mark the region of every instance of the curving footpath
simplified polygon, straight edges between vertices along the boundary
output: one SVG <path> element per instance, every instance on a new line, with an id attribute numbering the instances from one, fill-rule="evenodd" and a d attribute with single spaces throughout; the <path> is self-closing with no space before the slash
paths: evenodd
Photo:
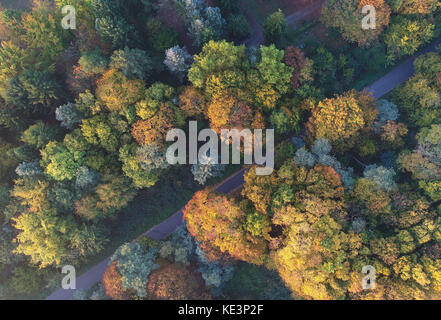
<path id="1" fill-rule="evenodd" d="M 437 47 L 441 45 L 441 38 L 431 45 L 412 57 L 407 60 L 384 76 L 380 79 L 364 89 L 372 93 L 375 98 L 379 98 L 385 95 L 404 82 L 408 79 L 413 76 L 414 72 L 414 67 L 413 62 L 421 55 L 430 52 L 436 51 Z"/>
<path id="2" fill-rule="evenodd" d="M 441 45 L 441 39 L 440 39 L 420 53 L 409 59 L 397 67 L 377 81 L 364 89 L 372 93 L 374 97 L 379 98 L 385 95 L 398 86 L 403 83 L 413 75 L 414 71 L 413 63 L 418 56 L 428 52 L 435 51 L 437 46 Z M 182 209 L 172 216 L 149 230 L 143 234 L 152 237 L 153 239 L 160 240 L 173 232 L 182 222 L 183 214 Z M 93 267 L 77 278 L 77 289 L 88 289 L 101 280 L 104 272 L 111 257 L 109 257 Z M 214 187 L 216 191 L 227 194 L 241 187 L 244 182 L 244 174 L 247 169 L 242 169 Z M 45 299 L 48 300 L 72 300 L 75 290 L 69 290 L 59 289 Z"/>
<path id="3" fill-rule="evenodd" d="M 173 232 L 183 221 L 183 211 L 180 210 L 170 217 L 141 235 L 142 236 L 148 236 L 156 240 L 160 240 L 163 239 Z M 110 260 L 110 256 L 90 269 L 86 272 L 77 278 L 76 283 L 77 290 L 80 289 L 87 289 L 91 287 L 101 280 L 107 266 Z M 244 182 L 244 174 L 247 169 L 242 169 L 226 179 L 214 187 L 215 190 L 221 193 L 227 194 L 241 187 Z M 59 289 L 45 299 L 48 300 L 72 300 L 75 290 L 71 290 Z"/>

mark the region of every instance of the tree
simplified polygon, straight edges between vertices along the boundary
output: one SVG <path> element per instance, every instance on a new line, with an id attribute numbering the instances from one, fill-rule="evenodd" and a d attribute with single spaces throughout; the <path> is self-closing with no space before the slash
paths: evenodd
<path id="1" fill-rule="evenodd" d="M 440 115 L 439 106 L 441 106 L 441 96 L 438 87 L 438 82 L 437 78 L 438 71 L 441 65 L 441 55 L 434 53 L 422 55 L 415 60 L 414 64 L 416 72 L 414 77 L 410 78 L 402 87 L 398 89 L 394 97 L 398 104 L 407 112 L 409 119 L 408 123 L 410 127 L 427 127 L 437 122 Z"/>
<path id="2" fill-rule="evenodd" d="M 36 123 L 32 125 L 23 132 L 21 139 L 21 141 L 31 146 L 37 150 L 44 148 L 50 141 L 55 141 L 60 139 L 62 132 L 59 127 L 53 125 L 47 124 L 41 121 L 37 121 Z"/>
<path id="3" fill-rule="evenodd" d="M 162 54 L 165 50 L 174 46 L 178 45 L 179 41 L 179 33 L 165 24 L 158 18 L 149 18 L 146 27 L 149 37 L 148 42 L 149 40 L 150 45 L 158 54 Z"/>
<path id="4" fill-rule="evenodd" d="M 284 13 L 279 9 L 267 18 L 263 26 L 265 41 L 268 44 L 278 43 L 285 34 L 287 28 L 287 24 Z"/>
<path id="5" fill-rule="evenodd" d="M 138 79 L 128 80 L 121 72 L 111 69 L 104 74 L 102 78 L 98 82 L 98 86 L 96 90 L 96 96 L 103 102 L 104 102 L 109 111 L 118 111 L 135 103 L 141 99 L 145 89 L 144 81 Z"/>
<path id="6" fill-rule="evenodd" d="M 204 157 L 201 162 L 192 166 L 191 170 L 195 180 L 201 185 L 205 185 L 208 179 L 215 177 L 221 176 L 225 168 L 222 164 L 218 164 L 216 160 L 208 157 Z"/>
<path id="7" fill-rule="evenodd" d="M 137 49 L 130 49 L 126 46 L 123 50 L 118 50 L 113 53 L 111 57 L 110 67 L 117 70 L 121 71 L 123 75 L 129 79 L 133 79 L 135 77 L 142 80 L 147 80 L 150 78 L 153 68 L 153 63 L 149 55 L 145 51 Z"/>
<path id="8" fill-rule="evenodd" d="M 187 86 L 182 92 L 179 96 L 179 108 L 189 117 L 194 117 L 198 119 L 203 118 L 206 112 L 207 103 L 204 97 L 201 92 L 192 86 Z"/>
<path id="9" fill-rule="evenodd" d="M 221 40 L 223 36 L 225 28 L 225 21 L 222 16 L 219 8 L 207 7 L 203 1 L 189 1 L 191 2 L 177 0 L 178 10 L 182 12 L 187 25 L 189 37 L 193 40 L 194 47 L 199 47 L 212 40 Z"/>
<path id="10" fill-rule="evenodd" d="M 60 266 L 67 256 L 70 238 L 72 233 L 76 227 L 75 222 L 70 218 L 57 216 L 56 209 L 47 209 L 41 211 L 24 213 L 13 219 L 14 227 L 20 232 L 16 237 L 18 244 L 15 252 L 24 254 L 30 257 L 32 264 L 38 264 L 41 269 L 52 265 Z"/>
<path id="11" fill-rule="evenodd" d="M 292 74 L 291 81 L 291 87 L 293 90 L 299 87 L 301 83 L 302 77 L 302 70 L 306 65 L 306 59 L 304 54 L 298 47 L 289 46 L 285 51 L 283 61 L 286 65 L 293 68 L 294 70 Z"/>
<path id="12" fill-rule="evenodd" d="M 30 177 L 42 174 L 42 171 L 39 164 L 39 161 L 33 161 L 35 162 L 31 162 L 25 163 L 27 162 L 22 163 L 17 167 L 15 171 L 18 176 L 23 177 Z"/>
<path id="13" fill-rule="evenodd" d="M 75 156 L 62 144 L 57 142 L 51 141 L 46 146 L 41 152 L 42 156 L 42 160 L 40 162 L 41 167 L 45 168 L 45 172 L 54 179 L 58 181 L 68 180 L 72 180 L 75 176 L 77 171 L 82 164 L 84 160 L 80 155 Z"/>
<path id="14" fill-rule="evenodd" d="M 118 249 L 110 259 L 110 263 L 116 262 L 117 269 L 121 275 L 121 280 L 122 288 L 126 291 L 131 290 L 139 297 L 143 298 L 147 296 L 147 284 L 149 275 L 155 270 L 159 268 L 159 265 L 155 263 L 157 256 L 157 250 L 151 249 L 147 251 L 141 247 L 138 243 L 133 243 L 131 244 L 125 244 Z"/>
<path id="15" fill-rule="evenodd" d="M 32 61 L 32 57 L 29 51 L 21 48 L 13 43 L 12 41 L 4 41 L 1 43 L 0 54 L 0 83 L 3 87 L 9 80 L 9 79 L 19 74 L 24 70 L 28 68 Z"/>
<path id="16" fill-rule="evenodd" d="M 429 14 L 435 11 L 439 7 L 439 3 L 435 0 L 423 0 L 419 1 L 403 0 L 391 0 L 391 6 L 394 12 L 404 14 Z"/>
<path id="17" fill-rule="evenodd" d="M 46 2 L 38 2 L 31 12 L 24 12 L 22 16 L 22 30 L 23 34 L 22 38 L 28 48 L 35 50 L 38 54 L 38 61 L 46 66 L 52 65 L 60 56 L 67 46 L 71 37 L 71 33 L 65 31 L 62 27 L 60 21 L 62 20 L 61 11 L 52 9 Z"/>
<path id="18" fill-rule="evenodd" d="M 200 273 L 193 268 L 178 264 L 169 264 L 153 271 L 149 276 L 147 286 L 147 294 L 149 299 L 158 300 L 200 300 L 207 299 L 208 295 L 206 292 L 205 285 Z"/>
<path id="19" fill-rule="evenodd" d="M 98 19 L 96 25 L 100 35 L 103 40 L 111 45 L 113 49 L 123 48 L 124 47 L 135 43 L 139 40 L 138 35 L 133 25 L 129 24 L 122 13 L 124 10 L 120 3 L 109 0 L 92 0 L 92 9 L 96 18 Z"/>
<path id="20" fill-rule="evenodd" d="M 441 144 L 441 125 L 433 125 L 429 128 L 422 129 L 417 136 L 417 138 L 419 143 L 417 147 L 412 153 L 404 151 L 398 158 L 398 162 L 403 169 L 412 173 L 414 178 L 418 180 L 422 180 L 426 182 L 441 180 L 441 159 L 439 151 L 439 148 Z"/>
<path id="21" fill-rule="evenodd" d="M 372 43 L 384 30 L 388 25 L 391 11 L 386 1 L 382 0 L 369 1 L 365 0 L 332 0 L 326 2 L 321 13 L 321 21 L 328 27 L 334 27 L 339 29 L 344 39 L 350 42 L 354 42 L 361 46 L 366 46 Z M 372 5 L 375 9 L 376 19 L 375 23 L 376 25 L 374 29 L 364 29 L 360 26 L 364 17 L 361 9 L 366 5 Z"/>
<path id="22" fill-rule="evenodd" d="M 234 44 L 223 41 L 217 42 L 211 41 L 202 48 L 200 55 L 195 55 L 193 64 L 189 71 L 188 77 L 190 81 L 197 89 L 202 89 L 209 97 L 215 92 L 209 87 L 210 83 L 217 84 L 216 92 L 224 88 L 239 86 L 243 86 L 245 78 L 245 74 L 249 66 L 248 60 L 245 54 L 245 46 L 235 46 Z"/>
<path id="23" fill-rule="evenodd" d="M 150 145 L 144 145 L 137 148 L 136 154 L 141 165 L 141 167 L 149 171 L 166 169 L 170 166 L 166 160 L 165 155 L 157 145 L 152 144 Z"/>
<path id="24" fill-rule="evenodd" d="M 261 46 L 260 50 L 261 52 L 261 59 L 257 66 L 259 73 L 260 82 L 258 79 L 257 84 L 251 83 L 253 87 L 256 102 L 266 110 L 274 109 L 278 100 L 289 91 L 291 78 L 294 68 L 288 66 L 282 62 L 284 55 L 284 50 L 279 50 L 273 45 L 267 47 Z"/>
<path id="25" fill-rule="evenodd" d="M 77 201 L 75 205 L 75 214 L 81 217 L 87 221 L 98 221 L 114 217 L 115 213 L 116 213 L 127 205 L 135 196 L 137 192 L 133 188 L 129 180 L 122 176 L 109 175 L 103 177 L 101 183 L 95 187 L 94 191 Z"/>
<path id="26" fill-rule="evenodd" d="M 156 82 L 146 90 L 143 100 L 142 100 L 136 104 L 136 110 L 137 116 L 143 120 L 147 120 L 155 115 L 160 109 L 162 105 L 169 104 L 171 105 L 173 101 L 176 97 L 176 90 L 172 87 L 164 84 L 160 82 Z"/>
<path id="27" fill-rule="evenodd" d="M 254 117 L 251 106 L 251 102 L 247 100 L 245 93 L 238 90 L 234 91 L 229 89 L 229 91 L 223 92 L 216 95 L 208 106 L 207 111 L 207 116 L 210 121 L 210 127 L 219 134 L 222 129 L 234 129 L 251 128 Z"/>
<path id="28" fill-rule="evenodd" d="M 166 57 L 164 63 L 171 72 L 179 75 L 182 79 L 186 74 L 190 68 L 193 61 L 193 57 L 188 52 L 185 46 L 182 48 L 178 45 L 171 48 L 167 49 L 165 53 Z"/>
<path id="29" fill-rule="evenodd" d="M 130 298 L 130 296 L 122 286 L 122 278 L 121 274 L 118 270 L 117 266 L 117 262 L 115 261 L 107 267 L 103 275 L 103 279 L 102 280 L 106 295 L 114 300 L 125 300 Z"/>
<path id="30" fill-rule="evenodd" d="M 347 214 L 343 207 L 344 192 L 340 177 L 333 168 L 319 165 L 311 169 L 299 167 L 288 161 L 280 170 L 279 188 L 288 188 L 292 190 L 292 194 L 288 198 L 286 191 L 283 202 L 279 200 L 282 194 L 277 191 L 273 196 L 272 205 L 275 213 L 272 219 L 273 223 L 284 228 L 282 244 L 274 253 L 274 262 L 281 277 L 289 288 L 293 291 L 293 295 L 297 295 L 309 299 L 327 299 L 343 297 L 349 284 L 348 270 L 350 259 L 361 246 L 361 238 L 352 232 L 346 232 L 344 227 L 339 224 Z M 283 181 L 292 182 L 285 185 Z"/>
<path id="31" fill-rule="evenodd" d="M 91 226 L 84 225 L 75 232 L 72 236 L 70 241 L 70 245 L 73 251 L 74 251 L 74 255 L 79 257 L 84 258 L 96 255 L 101 252 L 109 241 L 107 231 L 102 227 L 93 225 Z"/>
<path id="32" fill-rule="evenodd" d="M 265 258 L 266 246 L 265 242 L 261 239 L 246 233 L 241 227 L 244 218 L 244 214 L 239 206 L 232 200 L 226 196 L 205 190 L 196 193 L 193 198 L 186 206 L 184 212 L 184 219 L 187 223 L 187 227 L 191 235 L 198 241 L 210 248 L 240 260 L 256 264 L 262 264 Z"/>
<path id="33" fill-rule="evenodd" d="M 335 143 L 335 147 L 339 150 L 346 150 L 352 147 L 354 143 L 353 138 L 357 136 L 363 128 L 369 127 L 377 116 L 375 101 L 371 96 L 365 93 L 359 93 L 355 91 L 349 91 L 342 95 L 331 99 L 326 98 L 322 101 L 313 109 L 312 114 L 307 125 L 310 134 L 316 138 L 327 138 L 331 143 Z"/>
<path id="34" fill-rule="evenodd" d="M 382 189 L 389 192 L 397 189 L 397 186 L 393 179 L 396 174 L 393 169 L 387 169 L 381 166 L 377 167 L 376 165 L 366 166 L 364 173 L 365 178 L 374 182 Z"/>
<path id="35" fill-rule="evenodd" d="M 133 184 L 136 188 L 149 188 L 156 184 L 159 179 L 160 170 L 166 167 L 163 157 L 159 157 L 157 145 L 147 145 L 140 147 L 143 149 L 138 149 L 138 145 L 134 144 L 127 144 L 121 148 L 119 158 L 122 163 L 122 169 L 125 175 L 132 180 Z"/>
<path id="36" fill-rule="evenodd" d="M 418 48 L 427 43 L 434 37 L 434 28 L 435 26 L 426 20 L 421 20 L 411 19 L 404 16 L 397 16 L 392 19 L 390 27 L 385 31 L 384 40 L 387 46 L 388 56 L 390 60 L 398 59 L 406 55 L 413 55 L 418 49 Z"/>
<path id="37" fill-rule="evenodd" d="M 11 78 L 1 93 L 6 102 L 13 105 L 26 112 L 31 113 L 35 113 L 46 114 L 54 110 L 55 104 L 59 101 L 61 92 L 58 84 L 49 71 L 38 71 L 29 69 L 24 71 L 17 76 Z"/>
<path id="38" fill-rule="evenodd" d="M 270 118 L 271 123 L 273 128 L 275 128 L 276 132 L 280 134 L 284 134 L 290 132 L 298 132 L 299 128 L 299 124 L 300 118 L 299 112 L 293 108 L 291 109 L 283 107 L 279 110 L 274 110 Z"/>
<path id="39" fill-rule="evenodd" d="M 164 102 L 160 107 L 158 112 L 154 115 L 146 120 L 140 120 L 135 123 L 132 127 L 131 133 L 134 138 L 138 143 L 140 145 L 150 144 L 153 143 L 161 146 L 164 144 L 166 135 L 169 130 L 173 129 L 176 121 L 175 113 L 170 104 Z"/>
<path id="40" fill-rule="evenodd" d="M 102 51 L 98 48 L 93 51 L 84 52 L 81 56 L 79 60 L 79 64 L 85 73 L 93 75 L 100 74 L 105 72 L 109 63 L 108 59 L 104 56 Z"/>
<path id="41" fill-rule="evenodd" d="M 226 21 L 227 25 L 227 32 L 230 38 L 234 40 L 241 40 L 245 39 L 249 36 L 250 36 L 252 31 L 246 18 L 243 14 L 232 14 L 227 17 Z"/>
<path id="42" fill-rule="evenodd" d="M 89 143 L 93 145 L 97 145 L 102 147 L 110 152 L 115 152 L 118 150 L 120 142 L 119 139 L 121 133 L 117 131 L 117 130 L 109 118 L 106 114 L 102 114 L 91 118 L 83 120 L 81 126 L 81 132 L 85 140 Z"/>
<path id="43" fill-rule="evenodd" d="M 76 111 L 75 104 L 71 103 L 67 103 L 59 107 L 55 110 L 56 119 L 61 122 L 61 126 L 66 128 L 69 129 L 73 129 L 76 124 L 80 123 L 82 119 L 80 114 Z"/>
<path id="44" fill-rule="evenodd" d="M 86 166 L 82 166 L 80 167 L 79 167 L 76 173 L 75 185 L 77 189 L 83 190 L 87 190 L 91 188 L 92 188 L 98 184 L 100 177 L 98 174 Z"/>

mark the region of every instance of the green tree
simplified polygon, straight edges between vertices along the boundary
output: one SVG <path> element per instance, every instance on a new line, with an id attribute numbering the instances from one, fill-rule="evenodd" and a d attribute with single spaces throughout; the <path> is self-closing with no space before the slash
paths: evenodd
<path id="1" fill-rule="evenodd" d="M 263 26 L 265 41 L 267 44 L 278 43 L 285 34 L 287 28 L 287 24 L 284 13 L 280 9 L 274 13 L 267 18 Z"/>
<path id="2" fill-rule="evenodd" d="M 134 78 L 135 76 L 139 79 L 144 80 L 148 80 L 151 75 L 153 68 L 153 63 L 149 55 L 145 51 L 137 49 L 130 49 L 126 46 L 123 50 L 118 50 L 113 53 L 111 58 L 110 67 L 118 70 L 122 72 L 124 76 L 130 79 Z"/>

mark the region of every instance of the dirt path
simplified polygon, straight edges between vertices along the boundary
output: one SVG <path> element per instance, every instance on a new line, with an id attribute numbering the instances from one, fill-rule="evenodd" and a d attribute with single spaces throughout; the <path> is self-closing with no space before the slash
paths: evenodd
<path id="1" fill-rule="evenodd" d="M 295 12 L 292 14 L 286 17 L 287 23 L 289 25 L 294 25 L 302 21 L 302 20 L 306 20 L 311 18 L 314 17 L 318 17 L 320 14 L 321 8 L 325 2 L 325 0 L 321 0 L 321 1 L 316 2 L 300 11 Z"/>

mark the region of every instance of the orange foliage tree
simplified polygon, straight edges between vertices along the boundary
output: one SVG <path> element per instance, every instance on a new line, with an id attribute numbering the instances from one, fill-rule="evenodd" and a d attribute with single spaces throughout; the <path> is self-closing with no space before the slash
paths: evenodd
<path id="1" fill-rule="evenodd" d="M 243 230 L 245 216 L 239 205 L 231 198 L 225 195 L 213 192 L 208 189 L 197 192 L 185 208 L 184 213 L 184 219 L 187 223 L 187 227 L 190 233 L 197 241 L 202 242 L 204 246 L 212 248 L 222 253 L 227 253 L 234 258 L 240 260 L 255 264 L 262 264 L 264 261 L 267 247 L 265 241 L 260 238 L 252 235 Z"/>
<path id="2" fill-rule="evenodd" d="M 204 280 L 194 265 L 187 267 L 177 263 L 169 264 L 159 269 L 153 271 L 149 276 L 147 286 L 147 298 L 154 300 L 202 300 L 210 297 L 206 291 Z"/>
<path id="3" fill-rule="evenodd" d="M 117 268 L 117 261 L 115 261 L 109 266 L 108 266 L 103 275 L 102 282 L 107 296 L 114 300 L 125 300 L 130 298 L 129 294 L 124 290 L 122 283 L 122 277 Z"/>
<path id="4" fill-rule="evenodd" d="M 207 114 L 210 121 L 210 125 L 213 130 L 218 132 L 222 129 L 228 129 L 233 128 L 238 129 L 247 128 L 251 128 L 253 120 L 254 119 L 252 109 L 250 105 L 250 101 L 246 99 L 243 93 L 239 91 L 233 94 L 233 90 L 229 90 L 220 93 L 215 96 L 208 107 Z"/>
<path id="5" fill-rule="evenodd" d="M 163 145 L 168 131 L 174 128 L 174 125 L 176 117 L 174 111 L 167 103 L 163 103 L 160 107 L 158 112 L 150 118 L 146 120 L 140 120 L 135 123 L 132 128 L 131 133 L 134 138 L 140 145 L 144 145 L 152 143 L 156 144 L 160 146 Z"/>

